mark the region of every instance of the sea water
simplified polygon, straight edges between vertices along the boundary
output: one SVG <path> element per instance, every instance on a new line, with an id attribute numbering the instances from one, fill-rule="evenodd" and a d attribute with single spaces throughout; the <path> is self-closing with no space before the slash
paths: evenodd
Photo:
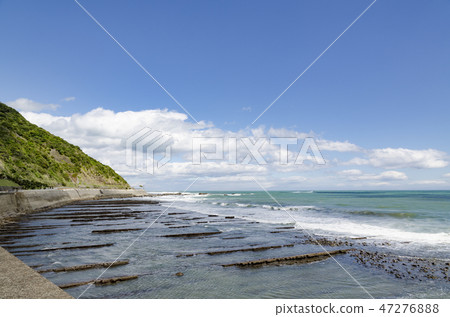
<path id="1" fill-rule="evenodd" d="M 206 213 L 214 212 L 223 215 L 233 215 L 246 219 L 250 219 L 262 222 L 284 224 L 292 224 L 313 234 L 318 234 L 331 237 L 366 237 L 370 240 L 388 241 L 396 247 L 412 254 L 426 254 L 430 256 L 437 256 L 450 257 L 450 191 L 278 191 L 269 193 L 261 192 L 240 192 L 212 193 L 204 196 L 193 193 L 179 198 L 175 197 L 167 198 L 175 202 L 173 206 Z"/>
<path id="2" fill-rule="evenodd" d="M 277 257 L 285 257 L 340 248 L 303 243 L 308 237 L 355 241 L 354 247 L 385 254 L 392 254 L 410 259 L 418 258 L 435 259 L 441 262 L 449 261 L 450 241 L 450 191 L 283 191 L 266 193 L 256 192 L 213 192 L 206 194 L 193 193 L 134 199 L 139 200 L 158 199 L 161 205 L 136 205 L 125 207 L 129 211 L 142 212 L 135 218 L 107 221 L 78 222 L 68 219 L 58 219 L 51 214 L 69 214 L 85 209 L 87 206 L 67 206 L 23 217 L 18 229 L 40 226 L 53 226 L 15 240 L 6 240 L 4 247 L 19 246 L 9 250 L 26 263 L 41 269 L 61 267 L 126 259 L 131 260 L 128 265 L 107 269 L 102 268 L 76 272 L 44 273 L 45 277 L 58 285 L 101 278 L 129 275 L 139 275 L 138 279 L 107 286 L 83 286 L 66 289 L 73 297 L 90 298 L 371 298 L 450 298 L 450 282 L 446 279 L 400 279 L 379 268 L 358 263 L 351 256 L 343 255 L 315 263 L 257 267 L 253 268 L 223 267 L 224 264 Z M 33 253 L 26 250 L 76 245 L 100 244 L 113 243 L 110 247 L 81 250 L 66 250 Z M 243 252 L 215 255 L 209 255 L 204 252 L 281 245 L 294 245 L 265 251 Z M 190 232 L 220 232 L 220 234 L 190 239 L 164 237 L 164 235 Z M 94 229 L 139 228 L 143 230 L 102 235 L 92 234 Z M 125 210 L 122 206 L 93 207 L 89 210 Z M 39 245 L 23 248 L 19 245 Z"/>

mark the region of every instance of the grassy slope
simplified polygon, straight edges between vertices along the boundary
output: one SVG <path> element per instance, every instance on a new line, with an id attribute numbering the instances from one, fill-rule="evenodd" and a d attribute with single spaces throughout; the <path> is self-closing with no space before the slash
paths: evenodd
<path id="1" fill-rule="evenodd" d="M 47 187 L 96 187 L 129 188 L 127 182 L 112 169 L 104 165 L 85 154 L 79 147 L 75 146 L 37 126 L 27 121 L 20 113 L 0 102 L 0 179 L 7 179 L 29 189 Z"/>

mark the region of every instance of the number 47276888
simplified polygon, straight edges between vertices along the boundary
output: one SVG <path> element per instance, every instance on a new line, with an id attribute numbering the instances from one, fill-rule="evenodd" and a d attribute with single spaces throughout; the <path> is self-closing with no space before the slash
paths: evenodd
<path id="1" fill-rule="evenodd" d="M 403 314 L 408 313 L 413 313 L 411 314 L 418 313 L 425 313 L 429 314 L 430 313 L 435 313 L 433 314 L 439 313 L 439 305 L 437 304 L 382 304 L 379 309 L 382 313 L 386 313 L 389 314 L 394 313 L 398 314 L 403 313 Z"/>

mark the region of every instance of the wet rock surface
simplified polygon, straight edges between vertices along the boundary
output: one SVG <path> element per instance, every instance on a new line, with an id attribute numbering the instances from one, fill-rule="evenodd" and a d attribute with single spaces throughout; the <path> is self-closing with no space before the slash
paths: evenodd
<path id="1" fill-rule="evenodd" d="M 438 279 L 450 281 L 449 269 L 450 263 L 444 260 L 436 259 L 429 259 L 417 257 L 398 256 L 398 255 L 367 251 L 363 250 L 359 250 L 351 254 L 351 255 L 357 262 L 366 266 L 374 267 L 387 273 L 394 276 L 399 279 L 415 279 L 421 281 L 427 279 Z"/>
<path id="2" fill-rule="evenodd" d="M 263 259 L 259 260 L 242 262 L 222 265 L 224 267 L 236 266 L 241 267 L 260 267 L 266 265 L 282 265 L 303 264 L 320 261 L 336 255 L 344 254 L 352 250 L 349 249 L 343 250 L 335 250 L 323 252 L 316 253 L 304 254 L 294 256 L 277 258 Z"/>
<path id="3" fill-rule="evenodd" d="M 448 260 L 414 257 L 403 255 L 398 255 L 382 251 L 373 251 L 377 247 L 388 247 L 392 244 L 388 242 L 368 242 L 366 237 L 349 238 L 348 240 L 330 239 L 317 236 L 312 236 L 303 240 L 302 243 L 334 247 L 343 247 L 341 246 L 355 247 L 356 249 L 348 254 L 359 264 L 379 270 L 396 278 L 401 279 L 409 279 L 421 281 L 428 279 L 450 281 L 450 275 L 449 271 L 450 263 Z"/>
<path id="4" fill-rule="evenodd" d="M 92 284 L 96 286 L 100 286 L 114 284 L 120 282 L 136 279 L 140 276 L 136 275 L 133 275 L 131 276 L 124 276 L 109 278 L 102 279 L 98 279 L 87 281 L 72 283 L 60 285 L 58 286 L 62 289 L 66 289 L 85 285 Z"/>

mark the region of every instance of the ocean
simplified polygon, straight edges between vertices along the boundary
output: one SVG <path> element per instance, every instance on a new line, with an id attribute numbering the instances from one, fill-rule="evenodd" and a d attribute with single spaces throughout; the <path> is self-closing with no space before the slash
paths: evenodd
<path id="1" fill-rule="evenodd" d="M 88 298 L 373 298 L 450 298 L 450 191 L 274 191 L 269 193 L 255 191 L 251 192 L 222 192 L 171 194 L 156 197 L 134 198 L 134 205 L 116 199 L 89 205 L 77 204 L 23 217 L 19 223 L 3 230 L 0 236 L 0 244 L 36 270 L 40 270 L 127 259 L 129 265 L 70 272 L 48 272 L 43 275 L 58 285 L 102 278 L 130 275 L 139 275 L 137 279 L 106 286 L 77 286 L 65 290 L 75 297 Z M 265 259 L 280 258 L 343 249 L 348 253 L 307 263 L 289 262 L 243 267 L 222 265 Z M 109 246 L 89 249 L 57 249 L 63 246 L 74 246 L 104 244 Z M 95 234 L 106 229 L 136 229 L 108 234 Z M 199 236 L 179 236 L 187 233 L 209 233 Z M 156 205 L 146 204 L 150 199 L 161 201 Z"/>
<path id="2" fill-rule="evenodd" d="M 387 241 L 400 250 L 417 254 L 426 254 L 430 256 L 450 256 L 450 191 L 278 191 L 270 192 L 271 198 L 266 192 L 242 192 L 212 193 L 204 197 L 195 194 L 178 199 L 174 206 L 204 213 L 213 212 L 223 215 L 232 215 L 261 222 L 279 224 L 294 224 L 298 229 L 325 236 L 338 238 L 357 237 L 367 237 L 369 241 Z"/>

